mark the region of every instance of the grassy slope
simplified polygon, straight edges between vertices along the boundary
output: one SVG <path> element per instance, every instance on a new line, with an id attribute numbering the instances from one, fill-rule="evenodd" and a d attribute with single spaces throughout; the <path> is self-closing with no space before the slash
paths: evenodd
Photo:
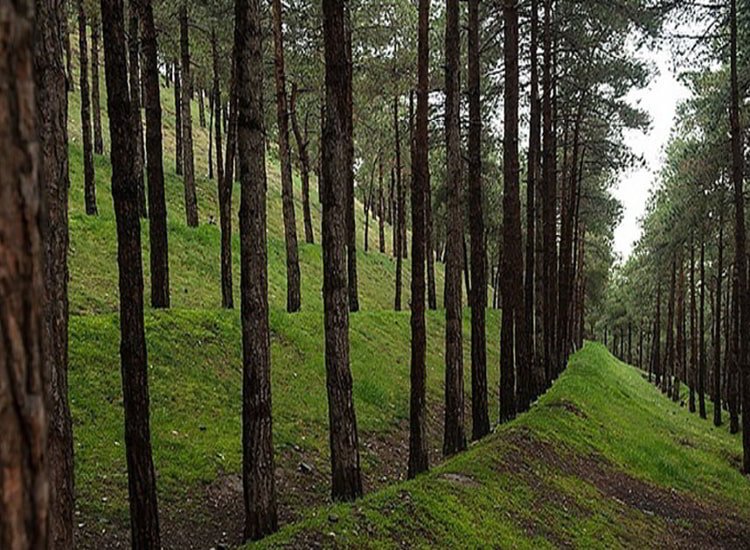
<path id="1" fill-rule="evenodd" d="M 161 505 L 178 504 L 222 473 L 240 472 L 241 342 L 239 313 L 220 310 L 219 228 L 207 220 L 218 218 L 216 183 L 201 177 L 197 180 L 201 227 L 191 230 L 185 224 L 182 180 L 174 174 L 174 90 L 163 88 L 166 185 L 168 209 L 172 311 L 146 310 L 154 457 Z M 127 489 L 118 347 L 116 236 L 110 184 L 111 169 L 108 156 L 95 157 L 99 216 L 91 217 L 84 214 L 82 151 L 80 144 L 80 95 L 70 94 L 70 307 L 70 386 L 75 438 L 77 503 L 89 529 L 93 521 L 127 525 Z M 327 417 L 322 330 L 322 265 L 320 245 L 304 245 L 301 203 L 296 201 L 302 277 L 303 313 L 290 316 L 283 311 L 286 302 L 285 261 L 278 161 L 268 158 L 268 222 L 275 442 L 279 454 L 296 445 L 323 471 L 327 452 Z M 355 403 L 364 444 L 372 438 L 398 437 L 408 416 L 409 314 L 392 312 L 395 262 L 391 255 L 358 252 L 361 312 L 352 316 L 351 337 Z M 431 409 L 437 414 L 442 398 L 442 380 L 444 319 L 442 312 L 433 312 L 428 318 L 428 389 Z M 196 174 L 207 174 L 207 131 L 198 128 L 198 111 L 194 103 Z M 234 235 L 235 301 L 239 304 L 239 242 L 237 226 L 239 187 L 234 185 Z M 146 297 L 148 303 L 148 221 L 142 224 Z M 312 189 L 315 238 L 320 239 L 320 210 L 315 187 Z M 365 474 L 372 471 L 378 459 L 376 451 L 362 450 Z M 487 330 L 493 342 L 499 333 L 499 316 L 491 313 Z M 357 206 L 358 246 L 363 240 L 363 212 Z M 405 261 L 404 303 L 409 303 L 409 263 Z M 105 149 L 109 146 L 107 112 L 103 114 Z M 490 368 L 490 388 L 497 388 L 497 368 Z M 498 365 L 498 356 L 490 346 L 489 365 Z M 442 271 L 438 264 L 437 285 L 442 288 Z M 327 487 L 319 487 L 321 501 L 326 498 Z M 469 324 L 465 329 L 468 366 Z M 386 240 L 390 252 L 391 232 L 387 225 Z M 371 226 L 371 244 L 375 244 L 377 233 Z M 102 106 L 106 104 L 102 73 Z M 493 391 L 492 411 L 498 407 Z"/>
<path id="2" fill-rule="evenodd" d="M 740 510 L 738 525 L 747 525 L 750 502 L 750 483 L 737 472 L 741 441 L 667 400 L 636 371 L 615 360 L 600 344 L 589 344 L 571 360 L 571 366 L 556 384 L 528 414 L 501 428 L 491 438 L 416 480 L 402 483 L 366 497 L 361 503 L 321 509 L 298 524 L 290 525 L 258 546 L 274 547 L 313 541 L 325 545 L 381 548 L 397 546 L 406 541 L 412 547 L 498 547 L 539 548 L 564 546 L 589 547 L 660 547 L 677 545 L 675 537 L 699 525 L 701 529 L 723 530 L 722 511 L 727 517 Z"/>

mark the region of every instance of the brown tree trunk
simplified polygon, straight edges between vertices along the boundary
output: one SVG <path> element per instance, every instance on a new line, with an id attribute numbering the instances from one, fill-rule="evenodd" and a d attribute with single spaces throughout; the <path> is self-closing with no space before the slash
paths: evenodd
<path id="1" fill-rule="evenodd" d="M 705 397 L 706 389 L 705 385 L 706 375 L 706 358 L 705 327 L 705 276 L 705 240 L 702 236 L 701 240 L 700 259 L 700 302 L 699 325 L 699 353 L 698 386 L 699 413 L 701 418 L 706 419 L 707 417 L 705 402 Z"/>
<path id="2" fill-rule="evenodd" d="M 695 256 L 694 241 L 691 235 L 690 246 L 690 362 L 688 375 L 686 379 L 689 386 L 689 411 L 693 414 L 696 410 L 696 402 L 695 397 L 697 362 L 697 329 L 696 325 L 697 319 L 696 294 L 695 285 Z"/>
<path id="3" fill-rule="evenodd" d="M 481 138 L 482 126 L 481 113 L 479 23 L 479 0 L 469 0 L 468 20 L 468 90 L 469 112 L 468 159 L 468 194 L 470 217 L 471 269 L 473 294 L 471 300 L 471 355 L 472 393 L 472 439 L 477 441 L 489 433 L 490 427 L 488 408 L 487 383 L 485 310 L 487 300 L 484 237 L 482 167 L 481 164 Z"/>
<path id="4" fill-rule="evenodd" d="M 674 367 L 674 379 L 672 393 L 672 400 L 677 403 L 680 399 L 681 383 L 683 381 L 682 376 L 685 364 L 685 291 L 684 293 L 685 281 L 684 263 L 681 251 L 678 261 L 679 267 L 676 292 L 676 345 Z"/>
<path id="5" fill-rule="evenodd" d="M 353 93 L 352 86 L 348 86 L 346 90 L 347 94 L 346 109 L 346 131 L 348 136 L 346 140 L 347 146 L 347 178 L 346 195 L 347 201 L 346 214 L 347 258 L 347 278 L 349 311 L 354 312 L 359 311 L 357 268 L 356 227 L 354 187 L 354 170 L 353 111 Z M 345 31 L 345 47 L 347 78 L 351 83 L 353 76 L 352 41 L 352 30 L 349 9 L 346 6 Z"/>
<path id="6" fill-rule="evenodd" d="M 220 261 L 221 266 L 222 307 L 229 309 L 233 308 L 232 253 L 232 195 L 234 180 L 235 157 L 237 152 L 238 130 L 237 64 L 238 54 L 235 47 L 232 52 L 232 74 L 229 98 L 229 124 L 227 130 L 227 142 L 223 175 L 220 179 L 219 194 L 221 245 Z M 217 120 L 221 118 L 217 112 Z M 221 129 L 217 127 L 217 131 Z"/>
<path id="7" fill-rule="evenodd" d="M 401 223 L 404 215 L 400 198 L 402 193 L 402 181 L 401 176 L 402 168 L 401 161 L 400 142 L 398 96 L 395 96 L 393 103 L 395 146 L 395 186 L 396 200 L 395 205 L 393 233 L 394 256 L 396 260 L 395 294 L 394 307 L 395 311 L 401 311 L 402 291 L 402 253 L 401 249 L 402 241 L 400 237 L 401 233 Z"/>
<path id="8" fill-rule="evenodd" d="M 213 66 L 213 81 L 211 101 L 209 103 L 211 107 L 211 117 L 212 123 L 210 132 L 213 132 L 213 136 L 215 143 L 216 168 L 217 182 L 220 187 L 222 185 L 224 174 L 224 170 L 222 160 L 222 151 L 221 106 L 220 63 L 220 57 L 216 29 L 214 26 L 211 31 L 212 64 Z"/>
<path id="9" fill-rule="evenodd" d="M 92 138 L 91 110 L 89 84 L 87 73 L 88 65 L 88 50 L 86 34 L 86 14 L 83 0 L 77 0 L 79 36 L 79 64 L 80 80 L 82 137 L 84 164 L 84 180 L 85 210 L 88 215 L 97 215 L 95 179 Z"/>
<path id="10" fill-rule="evenodd" d="M 727 338 L 725 355 L 726 391 L 726 399 L 730 420 L 730 433 L 735 434 L 739 432 L 739 385 L 740 381 L 738 365 L 740 345 L 740 335 L 739 280 L 740 276 L 736 268 L 732 280 L 731 307 L 727 303 L 728 309 L 726 328 Z"/>
<path id="11" fill-rule="evenodd" d="M 385 216 L 385 208 L 383 184 L 383 159 L 381 154 L 378 161 L 378 176 L 379 180 L 378 203 L 379 242 L 379 249 L 381 253 L 385 254 L 386 251 L 385 246 L 385 232 L 384 228 Z"/>
<path id="12" fill-rule="evenodd" d="M 655 324 L 652 342 L 652 359 L 655 385 L 659 387 L 661 383 L 662 372 L 661 353 L 661 283 L 660 279 L 657 283 L 656 306 Z"/>
<path id="13" fill-rule="evenodd" d="M 91 92 L 93 123 L 93 139 L 94 153 L 102 155 L 104 150 L 102 134 L 99 71 L 99 50 L 100 24 L 97 16 L 90 24 L 91 28 Z"/>
<path id="14" fill-rule="evenodd" d="M 0 483 L 0 547 L 11 549 L 47 549 L 50 494 L 47 467 L 48 412 L 46 403 L 47 383 L 44 340 L 50 324 L 45 324 L 44 298 L 46 273 L 44 265 L 45 247 L 41 234 L 43 220 L 42 203 L 44 196 L 37 171 L 43 164 L 38 155 L 34 82 L 34 5 L 30 0 L 13 2 L 2 0 L 0 4 L 0 119 L 3 123 L 0 139 L 0 232 L 2 236 L 2 268 L 0 272 L 0 412 L 2 431 Z M 68 518 L 55 518 L 54 523 L 69 535 L 71 525 L 59 525 Z M 48 20 L 40 19 L 40 27 L 46 36 L 53 30 L 44 28 L 52 23 Z M 47 117 L 42 113 L 42 131 L 46 130 Z M 58 380 L 57 371 L 53 377 L 53 391 Z M 58 90 L 47 90 L 40 93 L 54 93 Z M 45 158 L 51 150 L 45 149 Z"/>
<path id="15" fill-rule="evenodd" d="M 411 195 L 412 225 L 411 338 L 410 387 L 410 424 L 408 477 L 412 478 L 429 469 L 428 451 L 426 397 L 426 336 L 425 313 L 425 189 L 429 181 L 429 133 L 428 128 L 429 90 L 429 20 L 430 0 L 420 0 L 418 4 L 418 25 L 417 86 L 416 91 L 417 99 L 415 129 L 413 142 Z"/>
<path id="16" fill-rule="evenodd" d="M 325 59 L 326 111 L 323 139 L 323 236 L 325 343 L 326 369 L 332 473 L 332 496 L 334 500 L 353 500 L 362 495 L 362 487 L 356 418 L 352 394 L 352 381 L 349 358 L 349 322 L 346 255 L 347 227 L 347 189 L 351 167 L 349 154 L 352 136 L 348 131 L 347 111 L 352 83 L 351 74 L 347 66 L 346 37 L 347 20 L 346 6 L 344 0 L 323 0 L 323 20 Z"/>
<path id="17" fill-rule="evenodd" d="M 282 25 L 281 0 L 272 0 L 275 80 L 279 155 L 281 167 L 282 205 L 283 213 L 286 253 L 287 295 L 287 312 L 299 312 L 301 305 L 300 274 L 296 228 L 296 219 L 294 207 L 292 172 L 289 138 L 289 116 L 286 93 Z"/>
<path id="18" fill-rule="evenodd" d="M 713 399 L 714 411 L 713 420 L 716 427 L 722 425 L 721 410 L 721 394 L 720 390 L 721 372 L 720 364 L 721 360 L 721 305 L 722 283 L 723 261 L 723 204 L 720 208 L 719 227 L 718 260 L 716 282 L 716 306 L 714 314 L 714 355 L 713 378 Z"/>
<path id="19" fill-rule="evenodd" d="M 434 261 L 435 262 L 433 230 L 431 184 L 429 178 L 425 190 L 425 237 L 427 272 L 427 292 L 428 306 L 430 310 L 437 310 L 437 302 Z"/>
<path id="20" fill-rule="evenodd" d="M 47 376 L 47 408 L 49 416 L 47 460 L 49 467 L 49 534 L 50 548 L 73 548 L 74 477 L 72 423 L 68 399 L 68 269 L 67 258 L 69 241 L 68 226 L 68 147 L 66 78 L 62 45 L 64 40 L 66 11 L 63 0 L 36 1 L 36 34 L 34 42 L 34 59 L 37 126 L 39 141 L 39 187 L 34 189 L 34 194 L 40 192 L 47 216 L 42 230 L 45 297 L 44 303 L 43 354 Z M 10 208 L 16 199 L 8 195 L 1 198 L 0 203 L 9 207 L 0 218 L 13 219 Z M 0 176 L 0 188 L 14 193 L 15 183 Z M 13 164 L 7 158 L 2 158 L 2 165 L 11 171 Z M 3 142 L 0 149 L 10 152 L 13 146 Z M 0 503 L 0 517 L 10 512 Z M 0 420 L 4 430 L 11 426 L 4 420 Z M 8 544 L 0 535 L 0 546 Z M 3 296 L 0 301 L 5 304 L 8 297 Z M 3 228 L 0 232 L 6 234 L 7 229 Z"/>
<path id="21" fill-rule="evenodd" d="M 238 106 L 238 152 L 240 168 L 241 310 L 243 334 L 243 479 L 245 510 L 244 537 L 255 541 L 276 531 L 278 527 L 273 444 L 272 439 L 271 366 L 267 268 L 265 143 L 263 103 L 262 8 L 260 0 L 237 0 L 235 4 L 235 44 L 237 59 L 236 69 Z"/>
<path id="22" fill-rule="evenodd" d="M 144 56 L 144 62 L 142 78 L 144 85 L 144 102 L 146 113 L 146 138 L 148 190 L 148 201 L 150 212 L 149 235 L 150 251 L 151 299 L 152 308 L 166 308 L 170 307 L 167 214 L 164 181 L 162 126 L 162 113 L 160 99 L 160 94 L 157 41 L 151 0 L 135 0 L 134 4 L 138 9 L 142 27 L 141 44 Z"/>
<path id="23" fill-rule="evenodd" d="M 202 87 L 199 87 L 197 95 L 198 96 L 199 114 L 199 124 L 200 128 L 206 128 L 205 106 L 204 101 L 204 91 Z"/>
<path id="24" fill-rule="evenodd" d="M 306 116 L 304 120 L 304 125 L 301 130 L 298 120 L 296 99 L 298 94 L 297 84 L 293 82 L 290 104 L 292 126 L 297 144 L 300 164 L 300 172 L 302 187 L 302 194 L 303 212 L 305 236 L 305 242 L 309 244 L 314 244 L 314 234 L 312 222 L 309 192 L 310 166 L 310 161 L 308 148 L 309 144 L 308 131 L 308 117 Z"/>
<path id="25" fill-rule="evenodd" d="M 140 76 L 139 17 L 137 11 L 129 8 L 128 18 L 129 22 L 128 37 L 128 60 L 130 95 L 132 114 L 134 120 L 133 127 L 135 132 L 136 146 L 136 173 L 140 213 L 142 217 L 147 217 L 146 191 L 143 174 L 144 160 L 143 127 L 141 115 L 141 106 L 140 93 L 141 89 Z"/>
<path id="26" fill-rule="evenodd" d="M 181 61 L 181 99 L 180 103 L 182 123 L 182 163 L 184 184 L 186 215 L 186 222 L 189 227 L 198 227 L 199 220 L 195 182 L 191 108 L 192 88 L 189 41 L 189 22 L 186 2 L 183 0 L 180 5 L 179 12 Z"/>
<path id="27" fill-rule="evenodd" d="M 143 312 L 143 286 L 138 191 L 137 187 L 136 140 L 132 107 L 129 99 L 124 17 L 122 0 L 101 0 L 101 6 L 111 150 L 112 188 L 117 228 L 120 311 L 120 349 L 130 510 L 131 540 L 133 548 L 160 548 L 160 541 L 155 478 L 150 439 L 148 372 Z"/>
<path id="28" fill-rule="evenodd" d="M 674 370 L 675 353 L 674 336 L 674 327 L 676 287 L 676 262 L 673 258 L 671 265 L 671 280 L 667 311 L 667 327 L 666 340 L 665 365 L 662 380 L 661 391 L 671 397 L 672 377 Z"/>
<path id="29" fill-rule="evenodd" d="M 444 298 L 446 317 L 445 386 L 445 408 L 443 454 L 449 456 L 465 450 L 467 445 L 464 427 L 464 394 L 462 328 L 462 254 L 463 240 L 462 189 L 462 166 L 460 128 L 460 64 L 461 50 L 458 0 L 447 0 L 446 7 L 445 48 L 445 88 L 446 184 L 447 199 L 446 212 L 446 241 L 445 293 Z"/>
<path id="30" fill-rule="evenodd" d="M 182 108 L 181 104 L 182 92 L 182 79 L 179 60 L 175 58 L 173 65 L 174 69 L 174 92 L 175 114 L 175 143 L 176 147 L 175 154 L 175 171 L 177 175 L 183 175 L 183 151 L 182 128 Z"/>

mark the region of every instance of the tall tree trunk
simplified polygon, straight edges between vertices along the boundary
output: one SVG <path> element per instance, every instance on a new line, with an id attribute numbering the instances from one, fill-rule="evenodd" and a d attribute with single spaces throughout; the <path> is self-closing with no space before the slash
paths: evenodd
<path id="1" fill-rule="evenodd" d="M 329 422 L 332 469 L 332 496 L 334 500 L 353 500 L 362 495 L 362 488 L 356 419 L 352 394 L 352 381 L 349 357 L 349 324 L 346 252 L 347 230 L 347 188 L 351 169 L 349 153 L 352 137 L 348 130 L 347 112 L 352 83 L 351 74 L 347 66 L 346 36 L 348 26 L 345 0 L 323 0 L 323 21 L 325 58 L 326 112 L 323 139 L 323 239 L 325 343 L 327 389 L 329 408 Z"/>
<path id="2" fill-rule="evenodd" d="M 426 336 L 425 313 L 425 190 L 429 180 L 429 133 L 428 129 L 429 89 L 429 20 L 430 0 L 419 0 L 418 12 L 417 86 L 416 91 L 417 99 L 415 129 L 413 144 L 411 197 L 412 221 L 411 333 L 410 394 L 410 427 L 408 477 L 412 478 L 429 469 L 428 456 L 426 394 Z"/>
<path id="3" fill-rule="evenodd" d="M 705 397 L 706 389 L 705 385 L 706 373 L 706 362 L 705 323 L 705 285 L 706 281 L 705 264 L 705 240 L 702 235 L 701 241 L 700 258 L 700 302 L 699 325 L 699 354 L 698 387 L 699 413 L 701 418 L 705 419 L 707 418 L 705 402 Z"/>
<path id="4" fill-rule="evenodd" d="M 93 123 L 93 139 L 94 153 L 102 155 L 104 150 L 102 134 L 100 92 L 99 73 L 99 50 L 100 24 L 97 16 L 91 22 L 91 92 Z"/>
<path id="5" fill-rule="evenodd" d="M 237 60 L 236 69 L 239 120 L 237 125 L 240 172 L 241 306 L 243 341 L 243 480 L 245 507 L 245 522 L 244 535 L 246 539 L 256 540 L 276 531 L 278 527 L 272 435 L 272 412 L 270 370 L 271 366 L 267 268 L 265 143 L 263 103 L 262 8 L 260 0 L 236 0 L 235 5 L 235 44 Z"/>
<path id="6" fill-rule="evenodd" d="M 446 181 L 447 195 L 445 291 L 444 299 L 446 315 L 445 388 L 445 408 L 443 454 L 449 456 L 465 450 L 467 445 L 464 427 L 464 395 L 462 329 L 462 285 L 461 281 L 463 234 L 462 197 L 462 164 L 460 134 L 460 60 L 461 50 L 458 0 L 446 0 L 445 55 L 445 87 Z"/>
<path id="7" fill-rule="evenodd" d="M 184 184 L 186 215 L 186 222 L 189 227 L 197 227 L 199 221 L 195 182 L 191 108 L 192 88 L 189 41 L 189 24 L 186 0 L 182 0 L 179 10 L 181 62 L 181 94 L 182 142 L 182 163 Z"/>
<path id="8" fill-rule="evenodd" d="M 657 283 L 656 308 L 655 323 L 652 344 L 652 358 L 655 386 L 660 387 L 662 375 L 661 350 L 661 283 L 660 279 Z"/>
<path id="9" fill-rule="evenodd" d="M 77 0 L 79 36 L 79 69 L 80 77 L 79 81 L 81 100 L 81 112 L 82 134 L 84 166 L 84 182 L 85 210 L 87 215 L 97 215 L 94 163 L 93 156 L 91 110 L 88 76 L 88 50 L 86 34 L 86 14 L 83 0 Z"/>
<path id="10" fill-rule="evenodd" d="M 3 123 L 0 139 L 0 232 L 2 236 L 2 269 L 0 273 L 0 423 L 2 430 L 0 453 L 2 491 L 0 495 L 0 547 L 9 549 L 48 548 L 49 495 L 47 444 L 49 418 L 44 355 L 48 326 L 45 322 L 44 298 L 46 273 L 44 264 L 46 243 L 42 243 L 43 201 L 45 197 L 38 174 L 51 150 L 45 147 L 41 163 L 37 146 L 34 55 L 35 38 L 34 3 L 29 0 L 14 1 L 2 0 L 0 4 L 0 119 Z M 49 47 L 49 35 L 55 29 L 45 28 L 54 25 L 43 7 L 39 26 Z M 67 518 L 53 518 L 54 525 L 68 535 L 72 534 Z M 42 131 L 47 130 L 48 115 L 56 112 L 52 105 L 50 113 L 41 113 Z M 64 365 L 57 364 L 53 381 L 53 392 L 61 367 L 64 374 Z M 59 471 L 52 475 L 55 490 L 61 480 L 55 478 Z M 66 126 L 62 125 L 59 138 L 64 139 Z M 50 74 L 40 73 L 40 77 L 49 79 Z M 56 94 L 57 89 L 39 92 Z M 63 156 L 62 167 L 67 166 Z"/>
<path id="11" fill-rule="evenodd" d="M 689 411 L 692 413 L 696 412 L 695 390 L 696 386 L 697 358 L 697 329 L 696 325 L 697 319 L 696 294 L 695 279 L 695 255 L 694 240 L 691 235 L 690 246 L 690 357 L 689 372 L 687 378 L 687 382 L 689 386 Z"/>
<path id="12" fill-rule="evenodd" d="M 232 195 L 234 180 L 235 157 L 237 152 L 238 132 L 238 75 L 237 71 L 238 55 L 235 44 L 232 54 L 232 73 L 229 97 L 229 124 L 227 130 L 227 142 L 223 175 L 220 179 L 219 194 L 219 203 L 221 242 L 220 262 L 221 267 L 222 307 L 229 309 L 234 308 L 233 297 L 232 264 Z M 217 122 L 221 118 L 217 112 Z M 217 104 L 217 109 L 221 108 Z"/>
<path id="13" fill-rule="evenodd" d="M 347 146 L 347 184 L 346 189 L 347 207 L 346 211 L 347 249 L 347 278 L 349 310 L 355 312 L 359 311 L 357 267 L 356 227 L 354 185 L 354 170 L 353 111 L 353 93 L 352 86 L 348 86 L 346 90 L 347 94 L 346 111 L 346 129 L 348 136 L 346 140 Z M 345 48 L 347 77 L 348 81 L 352 81 L 353 75 L 352 42 L 352 26 L 348 4 L 345 10 Z"/>
<path id="14" fill-rule="evenodd" d="M 173 65 L 174 69 L 174 81 L 175 125 L 175 143 L 176 147 L 175 154 L 175 171 L 177 175 L 183 175 L 183 150 L 182 127 L 182 108 L 181 104 L 182 98 L 182 77 L 180 69 L 180 64 L 179 60 L 175 58 Z"/>
<path id="15" fill-rule="evenodd" d="M 723 204 L 720 208 L 719 231 L 718 256 L 716 283 L 716 306 L 714 314 L 714 355 L 713 378 L 713 399 L 714 411 L 713 420 L 716 427 L 722 425 L 721 410 L 721 390 L 720 392 L 721 370 L 720 366 L 721 358 L 721 305 L 722 283 L 723 261 Z"/>
<path id="16" fill-rule="evenodd" d="M 735 261 L 738 285 L 739 331 L 738 362 L 741 379 L 742 409 L 746 414 L 750 409 L 750 363 L 748 359 L 748 340 L 750 336 L 750 297 L 748 291 L 745 222 L 743 184 L 744 160 L 742 130 L 740 124 L 740 99 L 738 78 L 737 57 L 738 41 L 737 0 L 730 0 L 730 48 L 731 98 L 730 121 L 732 148 L 732 176 L 734 191 L 735 221 Z M 746 474 L 750 473 L 750 422 L 743 422 L 743 466 L 742 471 Z"/>
<path id="17" fill-rule="evenodd" d="M 675 352 L 674 338 L 676 283 L 676 261 L 672 258 L 671 267 L 671 278 L 667 312 L 666 352 L 664 373 L 663 373 L 661 389 L 663 393 L 671 396 L 671 377 L 674 372 Z"/>
<path id="18" fill-rule="evenodd" d="M 300 274 L 296 228 L 296 219 L 294 205 L 292 171 L 289 138 L 289 113 L 287 107 L 282 26 L 281 0 L 272 0 L 275 80 L 279 154 L 281 170 L 282 204 L 286 252 L 287 296 L 287 312 L 299 312 L 301 305 Z"/>
<path id="19" fill-rule="evenodd" d="M 211 35 L 212 61 L 213 69 L 213 83 L 211 107 L 211 118 L 213 121 L 213 136 L 215 141 L 216 171 L 218 185 L 222 186 L 224 175 L 224 170 L 222 160 L 222 151 L 221 106 L 220 61 L 220 56 L 216 28 L 212 26 Z"/>
<path id="20" fill-rule="evenodd" d="M 683 382 L 682 376 L 685 364 L 685 280 L 684 263 L 681 250 L 678 261 L 679 267 L 677 284 L 676 309 L 676 346 L 674 366 L 674 379 L 672 395 L 672 400 L 677 403 L 680 399 L 681 382 Z"/>
<path id="21" fill-rule="evenodd" d="M 33 188 L 34 194 L 39 193 L 46 212 L 46 222 L 42 229 L 45 298 L 44 302 L 43 353 L 47 375 L 47 400 L 49 424 L 46 462 L 49 469 L 49 541 L 52 548 L 73 548 L 74 482 L 72 422 L 68 399 L 68 267 L 67 258 L 69 242 L 68 223 L 68 147 L 66 78 L 62 46 L 65 34 L 65 2 L 61 0 L 36 1 L 36 34 L 34 42 L 34 59 L 37 129 L 40 147 L 38 187 Z M 13 194 L 17 192 L 16 182 L 11 183 L 13 172 L 22 177 L 23 169 L 13 170 L 13 162 L 0 152 L 1 163 L 11 173 L 8 181 L 0 174 L 0 189 L 8 190 L 9 196 L 0 191 L 1 203 L 10 207 L 3 210 L 3 220 L 14 219 L 10 205 L 19 204 Z M 10 424 L 3 418 L 3 439 L 13 431 Z M 0 150 L 7 153 L 19 144 L 2 143 Z M 0 534 L 0 546 L 14 547 Z M 37 258 L 37 253 L 24 245 L 23 251 Z M 25 276 L 24 285 L 33 280 L 29 273 L 18 273 Z M 0 517 L 11 512 L 0 504 Z M 0 379 L 4 379 L 6 375 L 4 365 L 0 370 Z M 11 74 L 3 57 L 4 74 Z M 10 303 L 8 296 L 3 296 L 0 301 Z M 30 222 L 36 225 L 37 219 L 32 215 Z M 7 226 L 0 231 L 8 236 Z M 36 310 L 38 303 L 28 302 Z M 4 82 L 1 87 L 7 90 L 8 83 Z M 1 117 L 9 121 L 8 112 Z M 4 96 L 0 103 L 8 104 Z M 32 226 L 30 232 L 38 231 Z M 31 299 L 38 298 L 38 292 Z M 26 388 L 19 388 L 21 394 Z"/>
<path id="22" fill-rule="evenodd" d="M 213 90 L 209 95 L 209 108 L 208 139 L 208 179 L 214 179 L 213 156 L 213 146 L 214 138 L 213 134 L 214 120 L 213 97 Z"/>
<path id="23" fill-rule="evenodd" d="M 296 100 L 298 95 L 297 83 L 293 83 L 290 104 L 290 113 L 293 131 L 297 142 L 300 165 L 300 172 L 302 188 L 302 194 L 303 212 L 305 236 L 305 242 L 309 244 L 314 244 L 314 239 L 309 192 L 310 166 L 310 161 L 308 148 L 309 144 L 308 131 L 308 117 L 305 116 L 303 129 L 301 129 L 298 121 Z"/>
<path id="24" fill-rule="evenodd" d="M 143 127 L 141 115 L 141 104 L 140 95 L 141 89 L 140 62 L 139 27 L 139 17 L 133 2 L 129 8 L 128 18 L 129 22 L 128 37 L 128 61 L 130 97 L 136 143 L 135 160 L 140 213 L 142 217 L 147 217 L 146 191 L 143 174 L 144 170 L 144 158 Z"/>
<path id="25" fill-rule="evenodd" d="M 432 205 L 431 185 L 429 177 L 425 189 L 425 237 L 427 272 L 427 292 L 428 306 L 430 310 L 437 310 L 437 302 L 434 261 L 435 262 L 433 230 Z"/>
<path id="26" fill-rule="evenodd" d="M 136 150 L 136 138 L 128 87 L 124 15 L 122 0 L 101 0 L 101 6 L 111 150 L 112 188 L 117 229 L 120 306 L 120 348 L 125 424 L 125 436 L 130 507 L 131 543 L 134 548 L 160 548 L 160 539 L 156 492 L 156 484 L 151 447 L 149 411 L 148 367 L 143 312 L 143 280 L 141 250 L 138 190 L 134 183 L 137 179 Z"/>
<path id="27" fill-rule="evenodd" d="M 198 92 L 197 94 L 198 98 L 199 112 L 199 124 L 200 128 L 206 128 L 205 104 L 204 103 L 204 92 L 203 88 L 199 86 Z"/>
<path id="28" fill-rule="evenodd" d="M 369 235 L 370 217 L 371 211 L 374 211 L 372 204 L 374 196 L 374 178 L 376 166 L 375 160 L 371 168 L 369 185 L 366 191 L 363 212 L 365 217 L 363 246 L 366 253 L 369 249 Z"/>
<path id="29" fill-rule="evenodd" d="M 378 160 L 378 176 L 379 180 L 378 201 L 378 213 L 379 235 L 379 251 L 384 255 L 386 251 L 385 244 L 385 232 L 384 228 L 385 216 L 385 208 L 383 184 L 383 159 L 381 154 Z"/>
<path id="30" fill-rule="evenodd" d="M 482 167 L 481 163 L 481 136 L 482 128 L 481 111 L 479 21 L 479 0 L 469 0 L 468 37 L 468 89 L 469 111 L 468 162 L 468 195 L 470 215 L 469 223 L 470 227 L 472 291 L 471 308 L 472 437 L 473 440 L 479 440 L 490 432 L 490 427 L 488 407 L 485 314 L 487 299 L 487 291 L 485 261 Z"/>
<path id="31" fill-rule="evenodd" d="M 166 308 L 170 307 L 167 215 L 165 193 L 163 160 L 162 115 L 160 95 L 157 41 L 151 0 L 133 0 L 139 11 L 142 31 L 141 44 L 144 56 L 144 62 L 142 78 L 144 85 L 144 102 L 146 113 L 146 138 L 148 190 L 148 200 L 150 212 L 149 235 L 150 248 L 151 304 L 153 308 Z"/>
<path id="32" fill-rule="evenodd" d="M 402 293 L 402 256 L 401 224 L 404 218 L 404 214 L 401 201 L 402 189 L 402 173 L 400 139 L 399 108 L 398 96 L 394 96 L 393 104 L 395 145 L 395 180 L 396 206 L 394 216 L 393 236 L 394 250 L 394 256 L 396 260 L 395 294 L 394 307 L 395 311 L 401 311 Z"/>
<path id="33" fill-rule="evenodd" d="M 726 398 L 730 419 L 730 434 L 737 434 L 740 428 L 739 423 L 739 373 L 740 327 L 740 320 L 739 281 L 740 275 L 735 268 L 732 280 L 731 307 L 727 303 L 729 312 L 727 316 L 726 331 L 728 336 L 725 354 L 726 392 Z"/>

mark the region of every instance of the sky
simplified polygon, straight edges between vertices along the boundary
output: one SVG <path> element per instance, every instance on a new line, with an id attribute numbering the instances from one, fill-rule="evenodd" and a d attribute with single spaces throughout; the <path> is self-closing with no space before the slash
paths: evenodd
<path id="1" fill-rule="evenodd" d="M 689 95 L 687 89 L 677 81 L 675 73 L 672 69 L 671 55 L 669 49 L 665 49 L 642 52 L 641 56 L 655 64 L 658 72 L 646 89 L 632 91 L 627 98 L 630 103 L 641 107 L 650 114 L 652 121 L 650 129 L 645 133 L 638 131 L 628 131 L 625 135 L 625 141 L 636 154 L 642 155 L 646 163 L 645 167 L 625 172 L 621 175 L 614 194 L 622 202 L 624 209 L 624 219 L 615 231 L 615 250 L 625 259 L 631 253 L 634 242 L 640 237 L 639 218 L 643 215 L 649 190 L 653 186 L 663 159 L 663 150 L 667 143 L 678 103 Z"/>

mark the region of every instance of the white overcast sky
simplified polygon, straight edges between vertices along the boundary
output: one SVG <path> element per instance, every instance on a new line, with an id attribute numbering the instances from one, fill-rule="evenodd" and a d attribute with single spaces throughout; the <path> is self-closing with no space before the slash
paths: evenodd
<path id="1" fill-rule="evenodd" d="M 651 126 L 647 132 L 633 131 L 626 132 L 625 139 L 634 152 L 643 156 L 646 162 L 645 168 L 622 173 L 614 193 L 622 203 L 624 208 L 624 219 L 615 232 L 615 250 L 625 258 L 630 254 L 634 243 L 640 235 L 639 218 L 643 215 L 649 190 L 654 183 L 663 159 L 663 149 L 667 143 L 678 103 L 689 95 L 687 89 L 678 82 L 672 66 L 671 55 L 667 47 L 663 49 L 644 52 L 640 55 L 654 63 L 658 70 L 658 75 L 653 78 L 649 87 L 631 92 L 628 99 L 631 104 L 638 105 L 650 114 L 652 121 Z"/>

